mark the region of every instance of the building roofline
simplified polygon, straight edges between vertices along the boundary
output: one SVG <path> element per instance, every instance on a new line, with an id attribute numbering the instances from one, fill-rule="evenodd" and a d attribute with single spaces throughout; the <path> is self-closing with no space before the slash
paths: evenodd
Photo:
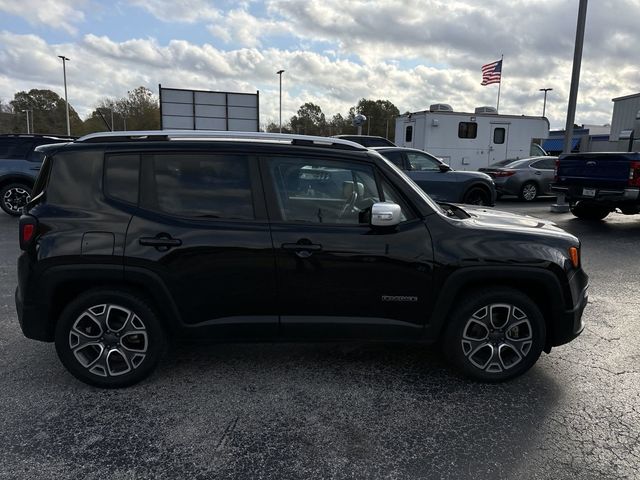
<path id="1" fill-rule="evenodd" d="M 638 97 L 640 97 L 640 92 L 638 93 L 632 94 L 624 96 L 613 98 L 612 99 L 613 102 L 628 99 Z"/>

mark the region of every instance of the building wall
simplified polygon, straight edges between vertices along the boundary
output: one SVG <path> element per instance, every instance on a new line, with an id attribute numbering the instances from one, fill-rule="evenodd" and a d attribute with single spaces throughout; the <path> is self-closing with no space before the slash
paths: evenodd
<path id="1" fill-rule="evenodd" d="M 621 131 L 628 130 L 633 128 L 636 115 L 640 108 L 640 93 L 624 97 L 619 97 L 619 99 L 613 99 L 614 103 L 611 127 L 611 141 L 618 141 Z"/>

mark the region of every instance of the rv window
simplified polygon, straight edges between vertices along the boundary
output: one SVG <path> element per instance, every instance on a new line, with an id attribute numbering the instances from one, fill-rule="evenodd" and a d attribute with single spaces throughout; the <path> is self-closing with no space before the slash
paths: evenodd
<path id="1" fill-rule="evenodd" d="M 413 126 L 409 125 L 411 126 L 407 126 L 405 132 L 405 142 L 411 142 L 412 140 Z"/>
<path id="2" fill-rule="evenodd" d="M 495 128 L 494 130 L 493 143 L 496 144 L 503 144 L 505 141 L 505 135 L 506 131 L 505 128 Z"/>
<path id="3" fill-rule="evenodd" d="M 459 122 L 458 137 L 463 138 L 473 139 L 477 137 L 477 122 Z"/>

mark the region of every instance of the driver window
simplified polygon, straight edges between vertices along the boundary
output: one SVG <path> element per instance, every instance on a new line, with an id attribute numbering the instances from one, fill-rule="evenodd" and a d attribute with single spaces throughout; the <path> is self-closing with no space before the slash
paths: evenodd
<path id="1" fill-rule="evenodd" d="M 426 155 L 416 152 L 407 152 L 407 157 L 410 165 L 410 169 L 416 171 L 439 171 L 439 163 L 437 160 L 433 159 Z"/>
<path id="2" fill-rule="evenodd" d="M 368 224 L 371 206 L 380 200 L 372 166 L 320 159 L 316 160 L 301 160 L 286 158 L 271 158 L 270 163 L 270 170 L 282 220 L 292 222 L 347 224 Z"/>

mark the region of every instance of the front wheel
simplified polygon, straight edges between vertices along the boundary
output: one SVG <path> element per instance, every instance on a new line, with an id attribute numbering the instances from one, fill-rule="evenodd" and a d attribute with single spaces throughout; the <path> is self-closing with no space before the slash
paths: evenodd
<path id="1" fill-rule="evenodd" d="M 488 192 L 484 189 L 479 187 L 473 187 L 465 193 L 463 200 L 463 204 L 467 204 L 485 206 L 489 206 L 491 202 L 490 196 Z"/>
<path id="2" fill-rule="evenodd" d="M 164 333 L 156 314 L 142 299 L 128 293 L 116 290 L 96 289 L 82 294 L 70 303 L 63 311 L 56 326 L 55 345 L 59 358 L 66 368 L 77 378 L 90 385 L 106 388 L 117 388 L 132 385 L 147 377 L 155 368 L 164 349 L 165 341 Z"/>
<path id="3" fill-rule="evenodd" d="M 521 375 L 533 366 L 542 352 L 545 342 L 546 331 L 544 319 L 539 309 L 530 298 L 517 290 L 506 288 L 497 288 L 490 290 L 478 290 L 462 301 L 451 317 L 449 325 L 445 333 L 444 343 L 445 353 L 451 362 L 465 374 L 474 379 L 489 382 L 505 381 Z"/>
<path id="4" fill-rule="evenodd" d="M 577 203 L 570 206 L 571 213 L 578 218 L 585 220 L 590 220 L 594 221 L 601 220 L 608 216 L 611 210 L 607 207 L 586 203 L 582 201 Z"/>
<path id="5" fill-rule="evenodd" d="M 12 183 L 7 185 L 6 185 L 0 189 L 0 208 L 6 213 L 13 216 L 18 216 L 22 213 L 22 208 L 31 200 L 31 188 L 27 185 L 20 183 Z"/>

